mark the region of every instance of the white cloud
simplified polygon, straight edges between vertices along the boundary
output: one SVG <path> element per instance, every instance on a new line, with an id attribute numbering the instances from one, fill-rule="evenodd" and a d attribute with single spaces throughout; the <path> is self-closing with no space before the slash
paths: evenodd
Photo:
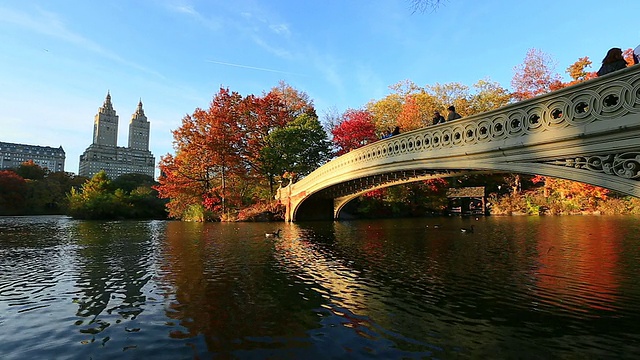
<path id="1" fill-rule="evenodd" d="M 289 28 L 288 25 L 284 24 L 273 24 L 268 27 L 275 33 L 279 35 L 283 35 L 287 37 L 289 37 L 291 33 Z"/>

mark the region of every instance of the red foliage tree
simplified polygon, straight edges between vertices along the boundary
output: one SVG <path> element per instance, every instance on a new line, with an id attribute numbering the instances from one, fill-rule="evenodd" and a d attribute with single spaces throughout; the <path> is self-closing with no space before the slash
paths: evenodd
<path id="1" fill-rule="evenodd" d="M 0 170 L 0 215 L 5 214 L 14 214 L 22 209 L 24 204 L 27 187 L 26 180 L 13 171 L 7 170 Z"/>
<path id="2" fill-rule="evenodd" d="M 360 110 L 348 109 L 343 115 L 340 123 L 331 130 L 333 137 L 333 143 L 337 146 L 338 150 L 336 154 L 340 156 L 352 150 L 376 141 L 377 137 L 375 133 L 375 126 L 373 122 L 373 118 L 370 112 L 365 110 Z"/>
<path id="3" fill-rule="evenodd" d="M 229 194 L 239 193 L 227 190 L 237 182 L 237 178 L 243 176 L 246 170 L 239 154 L 243 145 L 243 128 L 238 120 L 243 109 L 243 97 L 237 93 L 221 88 L 219 92 L 213 99 L 208 110 L 196 109 L 194 113 L 183 118 L 181 127 L 173 132 L 176 156 L 168 154 L 162 158 L 159 165 L 161 172 L 157 189 L 161 198 L 171 198 L 168 206 L 171 217 L 181 217 L 190 205 L 198 203 L 210 210 L 224 212 L 228 206 L 238 205 Z"/>

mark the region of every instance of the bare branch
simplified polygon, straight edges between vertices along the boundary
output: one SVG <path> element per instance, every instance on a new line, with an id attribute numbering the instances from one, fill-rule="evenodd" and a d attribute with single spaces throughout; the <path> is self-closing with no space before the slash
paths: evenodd
<path id="1" fill-rule="evenodd" d="M 423 13 L 428 11 L 431 12 L 435 11 L 445 0 L 406 0 L 410 3 L 410 7 L 412 11 L 412 14 L 418 12 Z"/>

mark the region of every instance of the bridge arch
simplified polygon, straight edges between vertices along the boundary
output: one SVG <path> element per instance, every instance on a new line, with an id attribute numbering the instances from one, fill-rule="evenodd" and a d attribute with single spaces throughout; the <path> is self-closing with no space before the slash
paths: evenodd
<path id="1" fill-rule="evenodd" d="M 540 175 L 566 179 L 603 187 L 640 198 L 640 66 L 633 66 L 614 73 L 495 110 L 446 123 L 427 127 L 398 135 L 370 144 L 330 161 L 299 181 L 278 190 L 277 199 L 287 207 L 286 221 L 295 221 L 298 215 L 314 215 L 323 219 L 336 217 L 345 204 L 362 193 L 378 188 L 435 177 L 450 177 L 472 172 L 504 172 Z"/>

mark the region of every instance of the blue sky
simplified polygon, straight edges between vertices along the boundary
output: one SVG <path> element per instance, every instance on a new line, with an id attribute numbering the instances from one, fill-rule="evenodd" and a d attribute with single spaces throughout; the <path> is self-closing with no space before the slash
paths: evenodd
<path id="1" fill-rule="evenodd" d="M 640 0 L 621 0 L 606 6 L 602 1 L 544 0 L 531 1 L 483 0 L 448 0 L 433 12 L 412 13 L 409 0 L 351 1 L 219 0 L 8 0 L 0 2 L 0 141 L 57 147 L 62 145 L 66 152 L 65 170 L 77 173 L 79 157 L 92 140 L 93 119 L 109 90 L 115 110 L 120 117 L 119 145 L 126 147 L 128 124 L 140 98 L 151 124 L 151 150 L 157 158 L 173 151 L 171 130 L 178 128 L 183 117 L 198 107 L 206 108 L 221 86 L 246 95 L 266 92 L 282 80 L 311 96 L 320 118 L 331 109 L 360 108 L 370 101 L 389 94 L 388 86 L 407 79 L 421 86 L 438 83 L 459 82 L 470 86 L 481 79 L 488 78 L 509 89 L 515 66 L 522 62 L 528 49 L 537 47 L 557 61 L 557 71 L 566 78 L 565 69 L 580 57 L 590 56 L 595 71 L 607 50 L 612 47 L 633 48 L 640 44 Z"/>

